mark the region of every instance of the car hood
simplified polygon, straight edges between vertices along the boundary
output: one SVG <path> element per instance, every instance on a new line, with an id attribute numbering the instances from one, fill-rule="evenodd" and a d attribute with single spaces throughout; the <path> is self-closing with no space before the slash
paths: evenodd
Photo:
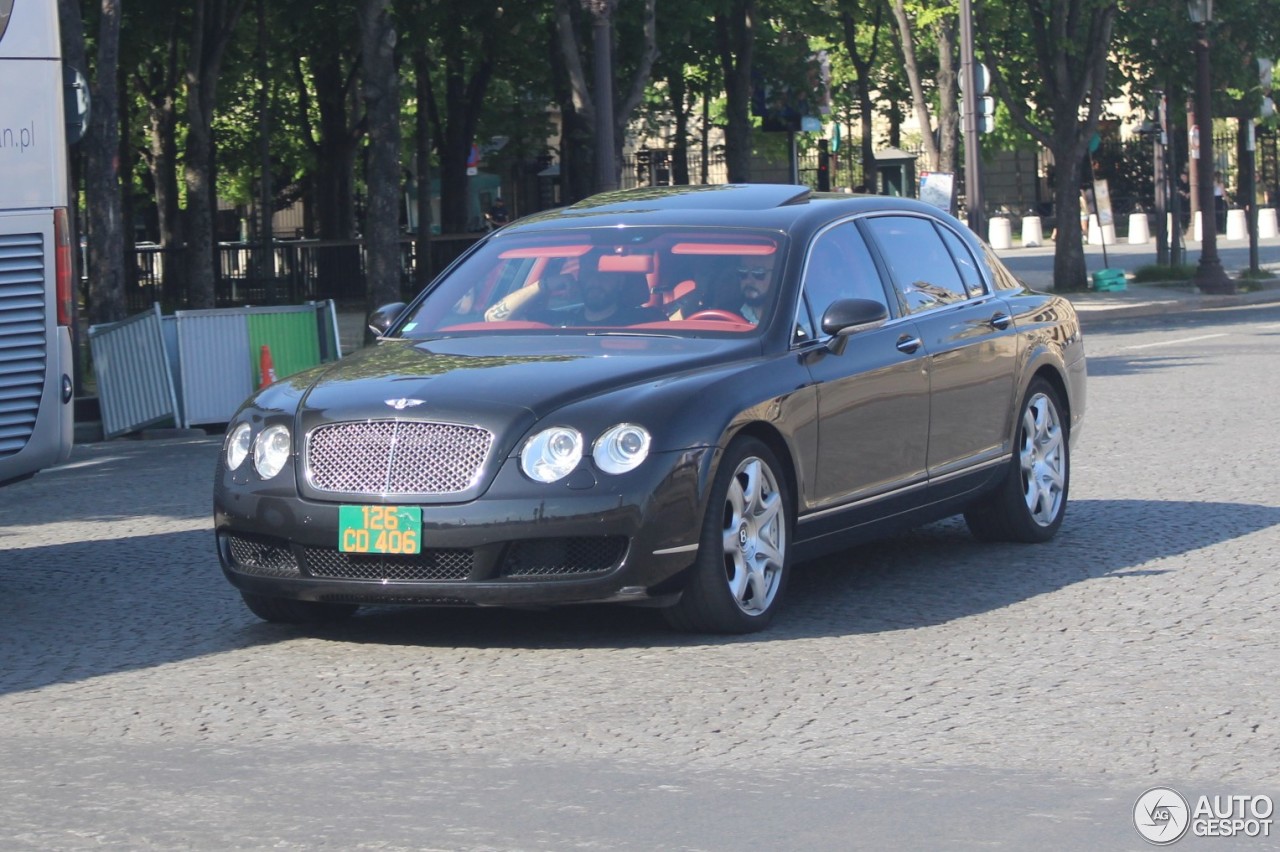
<path id="1" fill-rule="evenodd" d="M 361 350 L 315 375 L 302 399 L 299 414 L 307 429 L 321 422 L 399 417 L 469 423 L 503 431 L 521 421 L 533 422 L 573 402 L 629 385 L 670 377 L 758 353 L 758 344 L 753 341 L 626 335 L 462 337 L 420 341 L 388 340 Z"/>

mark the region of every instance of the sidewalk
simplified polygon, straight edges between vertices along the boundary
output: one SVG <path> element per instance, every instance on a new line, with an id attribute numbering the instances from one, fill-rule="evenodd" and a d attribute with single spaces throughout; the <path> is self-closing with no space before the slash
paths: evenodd
<path id="1" fill-rule="evenodd" d="M 1063 293 L 1073 304 L 1085 323 L 1093 320 L 1129 318 L 1186 313 L 1209 309 L 1268 304 L 1280 304 L 1280 277 L 1272 280 L 1249 282 L 1257 291 L 1231 295 L 1212 295 L 1199 293 L 1193 284 L 1136 284 L 1128 282 L 1124 291 Z M 1280 276 L 1280 269 L 1271 269 L 1276 273 Z"/>
<path id="2" fill-rule="evenodd" d="M 1085 245 L 1086 267 L 1090 275 L 1103 268 L 1123 268 L 1128 278 L 1125 291 L 1086 291 L 1061 294 L 1072 301 L 1084 321 L 1178 314 L 1217 308 L 1280 303 L 1280 238 L 1267 238 L 1259 243 L 1259 267 L 1279 277 L 1272 279 L 1241 281 L 1238 276 L 1249 268 L 1248 247 L 1237 241 L 1228 242 L 1220 238 L 1218 252 L 1223 268 L 1238 285 L 1253 290 L 1232 295 L 1209 295 L 1200 293 L 1191 282 L 1180 282 L 1139 284 L 1132 281 L 1134 271 L 1155 263 L 1155 247 L 1152 243 L 1135 245 L 1119 242 L 1103 247 L 1096 245 Z M 997 250 L 997 254 L 1018 278 L 1034 289 L 1053 292 L 1052 264 L 1055 247 L 1051 240 L 1041 245 Z M 1185 264 L 1193 266 L 1199 261 L 1199 245 L 1192 241 L 1186 248 Z"/>

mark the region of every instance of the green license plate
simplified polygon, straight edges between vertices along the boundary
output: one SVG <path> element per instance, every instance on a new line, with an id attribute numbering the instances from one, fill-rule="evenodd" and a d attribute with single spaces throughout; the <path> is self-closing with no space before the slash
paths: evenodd
<path id="1" fill-rule="evenodd" d="M 351 506 L 344 505 L 340 507 L 338 542 L 339 551 L 351 553 L 416 554 L 421 551 L 421 508 L 378 505 Z"/>

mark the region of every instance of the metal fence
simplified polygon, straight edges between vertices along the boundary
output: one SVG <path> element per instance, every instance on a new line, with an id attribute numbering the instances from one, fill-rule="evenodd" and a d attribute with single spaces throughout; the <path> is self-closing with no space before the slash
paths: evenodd
<path id="1" fill-rule="evenodd" d="M 364 244 L 361 240 L 338 241 L 297 240 L 272 242 L 268 247 L 260 243 L 219 243 L 216 250 L 215 297 L 218 308 L 251 305 L 294 304 L 327 299 L 343 302 L 363 302 L 366 293 Z M 148 310 L 156 302 L 171 310 L 193 307 L 190 295 L 182 280 L 183 249 L 141 244 L 131 249 L 128 267 L 133 278 L 125 296 L 129 314 Z M 406 298 L 412 295 L 418 262 L 428 263 L 431 275 L 441 270 L 474 244 L 481 235 L 436 236 L 425 241 L 429 254 L 419 253 L 422 241 L 412 237 L 401 239 L 401 288 Z"/>

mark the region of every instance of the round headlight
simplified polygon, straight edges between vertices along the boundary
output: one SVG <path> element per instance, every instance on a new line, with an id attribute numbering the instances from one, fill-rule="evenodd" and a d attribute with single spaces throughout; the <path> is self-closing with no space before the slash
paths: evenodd
<path id="1" fill-rule="evenodd" d="M 566 476 L 574 470 L 581 460 L 583 452 L 583 438 L 577 430 L 566 427 L 552 427 L 535 435 L 527 441 L 521 452 L 521 466 L 524 473 L 534 480 L 547 483 L 554 482 Z"/>
<path id="2" fill-rule="evenodd" d="M 228 437 L 225 450 L 226 463 L 229 470 L 233 471 L 238 469 L 248 455 L 251 447 L 252 427 L 247 423 L 241 423 L 234 428 Z"/>
<path id="3" fill-rule="evenodd" d="M 601 435 L 596 441 L 593 448 L 593 457 L 597 466 L 606 473 L 617 474 L 632 470 L 644 461 L 648 454 L 651 440 L 649 432 L 642 427 L 634 424 L 623 423 L 613 426 Z"/>
<path id="4" fill-rule="evenodd" d="M 289 457 L 291 446 L 290 430 L 282 424 L 269 427 L 260 434 L 254 444 L 254 465 L 260 476 L 268 480 L 278 474 Z"/>

